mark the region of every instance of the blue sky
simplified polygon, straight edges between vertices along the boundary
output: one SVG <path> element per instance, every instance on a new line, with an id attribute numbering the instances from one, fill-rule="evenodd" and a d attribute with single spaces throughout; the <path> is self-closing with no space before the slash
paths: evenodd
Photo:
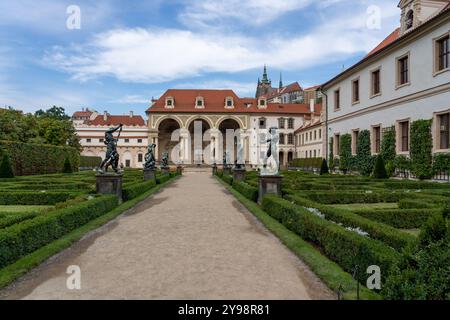
<path id="1" fill-rule="evenodd" d="M 11 106 L 28 112 L 54 105 L 63 106 L 70 113 L 83 107 L 124 115 L 130 110 L 143 115 L 152 97 L 159 97 L 167 88 L 232 88 L 241 96 L 253 96 L 257 79 L 261 74 L 264 63 L 268 65 L 269 75 L 276 86 L 282 71 L 284 84 L 297 81 L 304 87 L 322 83 L 359 60 L 394 29 L 399 23 L 400 14 L 396 0 L 207 0 L 157 0 L 153 1 L 85 0 L 1 0 L 0 5 L 0 106 Z M 69 5 L 77 5 L 81 11 L 81 29 L 72 30 L 65 27 L 69 15 L 66 11 Z"/>

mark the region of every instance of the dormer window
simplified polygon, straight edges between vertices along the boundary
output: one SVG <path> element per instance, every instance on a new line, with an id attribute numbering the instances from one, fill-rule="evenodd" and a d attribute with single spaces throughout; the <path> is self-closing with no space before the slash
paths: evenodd
<path id="1" fill-rule="evenodd" d="M 414 17 L 414 11 L 410 9 L 406 15 L 405 22 L 406 31 L 407 30 L 413 27 Z"/>
<path id="2" fill-rule="evenodd" d="M 203 97 L 198 97 L 197 96 L 196 101 L 195 107 L 198 108 L 204 108 L 204 101 Z"/>
<path id="3" fill-rule="evenodd" d="M 167 97 L 165 101 L 165 108 L 174 108 L 174 101 L 173 97 Z"/>
<path id="4" fill-rule="evenodd" d="M 232 97 L 227 97 L 225 101 L 225 108 L 232 109 L 230 108 L 234 108 L 234 102 Z"/>
<path id="5" fill-rule="evenodd" d="M 258 107 L 261 108 L 266 108 L 267 102 L 268 101 L 264 98 L 260 99 L 258 101 Z"/>

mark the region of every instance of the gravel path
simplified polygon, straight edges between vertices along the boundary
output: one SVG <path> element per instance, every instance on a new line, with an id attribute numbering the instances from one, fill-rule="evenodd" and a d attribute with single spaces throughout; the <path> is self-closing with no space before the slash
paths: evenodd
<path id="1" fill-rule="evenodd" d="M 147 199 L 125 214 L 86 236 L 70 248 L 55 256 L 0 293 L 0 297 L 8 299 L 227 299 L 331 299 L 335 296 L 309 269 L 274 236 L 225 189 L 209 173 L 187 172 L 184 176 L 152 197 Z M 66 286 L 67 277 L 66 270 L 69 265 L 78 265 L 81 270 L 81 290 L 68 290 Z"/>

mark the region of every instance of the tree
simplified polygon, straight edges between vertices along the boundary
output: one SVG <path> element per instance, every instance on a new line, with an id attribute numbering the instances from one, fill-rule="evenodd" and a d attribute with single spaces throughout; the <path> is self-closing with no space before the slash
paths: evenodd
<path id="1" fill-rule="evenodd" d="M 63 173 L 73 173 L 72 165 L 71 164 L 69 158 L 66 158 L 64 162 L 63 171 Z"/>
<path id="2" fill-rule="evenodd" d="M 329 170 L 328 165 L 326 159 L 323 159 L 322 162 L 320 171 L 320 175 L 322 175 L 329 174 Z"/>
<path id="3" fill-rule="evenodd" d="M 70 117 L 65 113 L 65 109 L 61 107 L 54 106 L 44 111 L 41 109 L 35 112 L 35 116 L 39 118 L 50 118 L 58 120 L 70 120 Z"/>
<path id="4" fill-rule="evenodd" d="M 376 161 L 372 175 L 374 178 L 379 179 L 387 179 L 388 177 L 388 173 L 387 175 L 385 164 L 382 156 L 380 155 L 378 155 L 376 159 Z"/>
<path id="5" fill-rule="evenodd" d="M 0 178 L 12 178 L 14 177 L 14 173 L 12 167 L 11 161 L 9 156 L 7 152 L 4 152 L 0 166 Z"/>
<path id="6" fill-rule="evenodd" d="M 339 169 L 345 172 L 345 173 L 349 170 L 351 169 L 353 159 L 351 149 L 351 135 L 349 134 L 345 134 L 340 137 L 340 152 L 339 156 L 340 158 L 339 165 Z"/>

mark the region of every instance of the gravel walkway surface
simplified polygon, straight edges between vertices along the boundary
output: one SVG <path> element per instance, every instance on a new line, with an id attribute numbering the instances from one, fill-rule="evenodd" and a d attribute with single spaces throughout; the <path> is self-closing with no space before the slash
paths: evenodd
<path id="1" fill-rule="evenodd" d="M 186 172 L 184 176 L 126 213 L 99 229 L 90 233 L 70 248 L 55 256 L 0 293 L 2 299 L 299 299 L 334 299 L 334 294 L 292 253 L 207 172 Z M 81 271 L 81 290 L 68 290 L 66 284 L 68 276 L 66 269 L 72 265 L 79 266 Z"/>

